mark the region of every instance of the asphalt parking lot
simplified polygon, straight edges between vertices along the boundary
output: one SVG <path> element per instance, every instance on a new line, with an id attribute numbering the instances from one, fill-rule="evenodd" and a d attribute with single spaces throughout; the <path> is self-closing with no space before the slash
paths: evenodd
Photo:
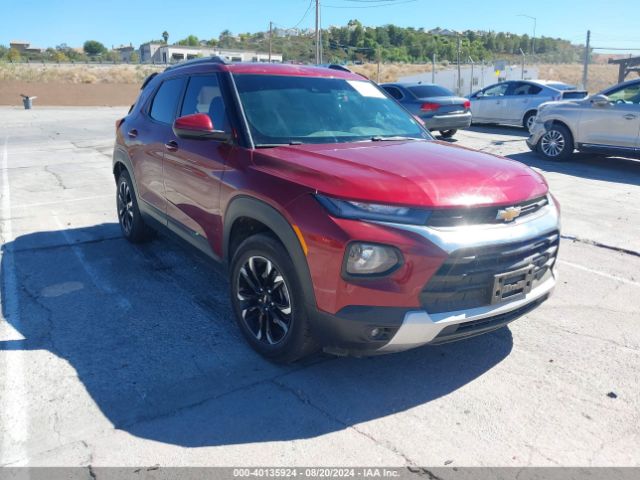
<path id="1" fill-rule="evenodd" d="M 563 208 L 563 237 L 560 253 L 560 281 L 554 296 L 539 309 L 499 331 L 462 342 L 367 359 L 319 357 L 291 366 L 276 366 L 262 359 L 245 344 L 233 321 L 224 277 L 193 253 L 163 237 L 138 247 L 121 239 L 117 223 L 111 157 L 115 121 L 127 108 L 37 108 L 31 111 L 0 107 L 0 212 L 2 244 L 2 316 L 0 320 L 0 465 L 130 466 L 151 465 L 285 465 L 578 466 L 639 466 L 640 458 L 640 161 L 579 155 L 571 162 L 557 164 L 539 160 L 524 144 L 526 133 L 518 128 L 483 127 L 457 133 L 454 144 L 504 155 L 542 170 Z"/>

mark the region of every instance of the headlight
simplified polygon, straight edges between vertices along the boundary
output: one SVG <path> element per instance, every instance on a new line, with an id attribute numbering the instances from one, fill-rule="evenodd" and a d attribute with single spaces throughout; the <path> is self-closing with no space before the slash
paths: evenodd
<path id="1" fill-rule="evenodd" d="M 424 225 L 431 214 L 429 210 L 406 207 L 352 201 L 340 200 L 322 195 L 316 194 L 315 198 L 335 217 L 352 219 L 380 221 L 420 225 Z"/>
<path id="2" fill-rule="evenodd" d="M 401 254 L 393 247 L 381 245 L 357 242 L 351 244 L 347 250 L 345 268 L 347 274 L 357 276 L 382 275 L 390 273 L 394 270 L 401 264 L 402 260 Z"/>

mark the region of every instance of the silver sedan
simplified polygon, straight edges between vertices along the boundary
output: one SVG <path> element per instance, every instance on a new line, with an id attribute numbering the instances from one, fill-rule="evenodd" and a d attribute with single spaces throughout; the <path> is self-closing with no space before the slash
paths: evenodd
<path id="1" fill-rule="evenodd" d="M 575 86 L 556 81 L 537 80 L 521 81 L 508 81 L 489 86 L 471 95 L 473 123 L 493 123 L 515 125 L 521 125 L 528 129 L 533 125 L 539 105 L 545 102 L 572 99 L 580 99 L 587 96 L 587 91 L 577 90 Z"/>

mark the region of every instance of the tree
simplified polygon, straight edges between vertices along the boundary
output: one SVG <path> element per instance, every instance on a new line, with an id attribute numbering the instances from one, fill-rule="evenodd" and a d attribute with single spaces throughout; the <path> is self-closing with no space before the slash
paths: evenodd
<path id="1" fill-rule="evenodd" d="M 163 39 L 165 44 L 169 43 L 168 42 L 169 34 L 166 30 L 164 32 L 163 30 L 162 37 Z"/>
<path id="2" fill-rule="evenodd" d="M 21 56 L 19 51 L 13 48 L 10 48 L 8 52 L 7 57 L 10 62 L 16 62 L 20 61 Z"/>
<path id="3" fill-rule="evenodd" d="M 107 50 L 103 44 L 97 41 L 93 40 L 88 40 L 83 44 L 83 49 L 86 54 L 90 56 L 96 56 L 105 53 Z"/>
<path id="4" fill-rule="evenodd" d="M 68 62 L 70 59 L 66 56 L 64 52 L 60 50 L 56 50 L 56 51 L 52 53 L 52 59 L 58 63 L 63 62 Z"/>
<path id="5" fill-rule="evenodd" d="M 134 51 L 134 52 L 131 53 L 130 58 L 130 63 L 138 63 L 140 62 L 140 58 L 138 53 Z"/>
<path id="6" fill-rule="evenodd" d="M 198 46 L 199 44 L 199 40 L 197 36 L 193 35 L 190 35 L 184 39 L 178 41 L 177 43 L 178 45 L 189 46 Z"/>

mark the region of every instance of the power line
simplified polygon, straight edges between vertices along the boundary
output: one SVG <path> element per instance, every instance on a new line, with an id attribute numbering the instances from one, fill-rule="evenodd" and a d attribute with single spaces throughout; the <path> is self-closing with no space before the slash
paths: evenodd
<path id="1" fill-rule="evenodd" d="M 419 0 L 399 0 L 395 1 L 387 0 L 383 0 L 388 3 L 383 3 L 373 2 L 376 4 L 368 5 L 353 6 L 343 5 L 331 5 L 323 4 L 323 8 L 344 9 L 360 9 L 377 8 L 397 5 L 417 2 Z"/>

